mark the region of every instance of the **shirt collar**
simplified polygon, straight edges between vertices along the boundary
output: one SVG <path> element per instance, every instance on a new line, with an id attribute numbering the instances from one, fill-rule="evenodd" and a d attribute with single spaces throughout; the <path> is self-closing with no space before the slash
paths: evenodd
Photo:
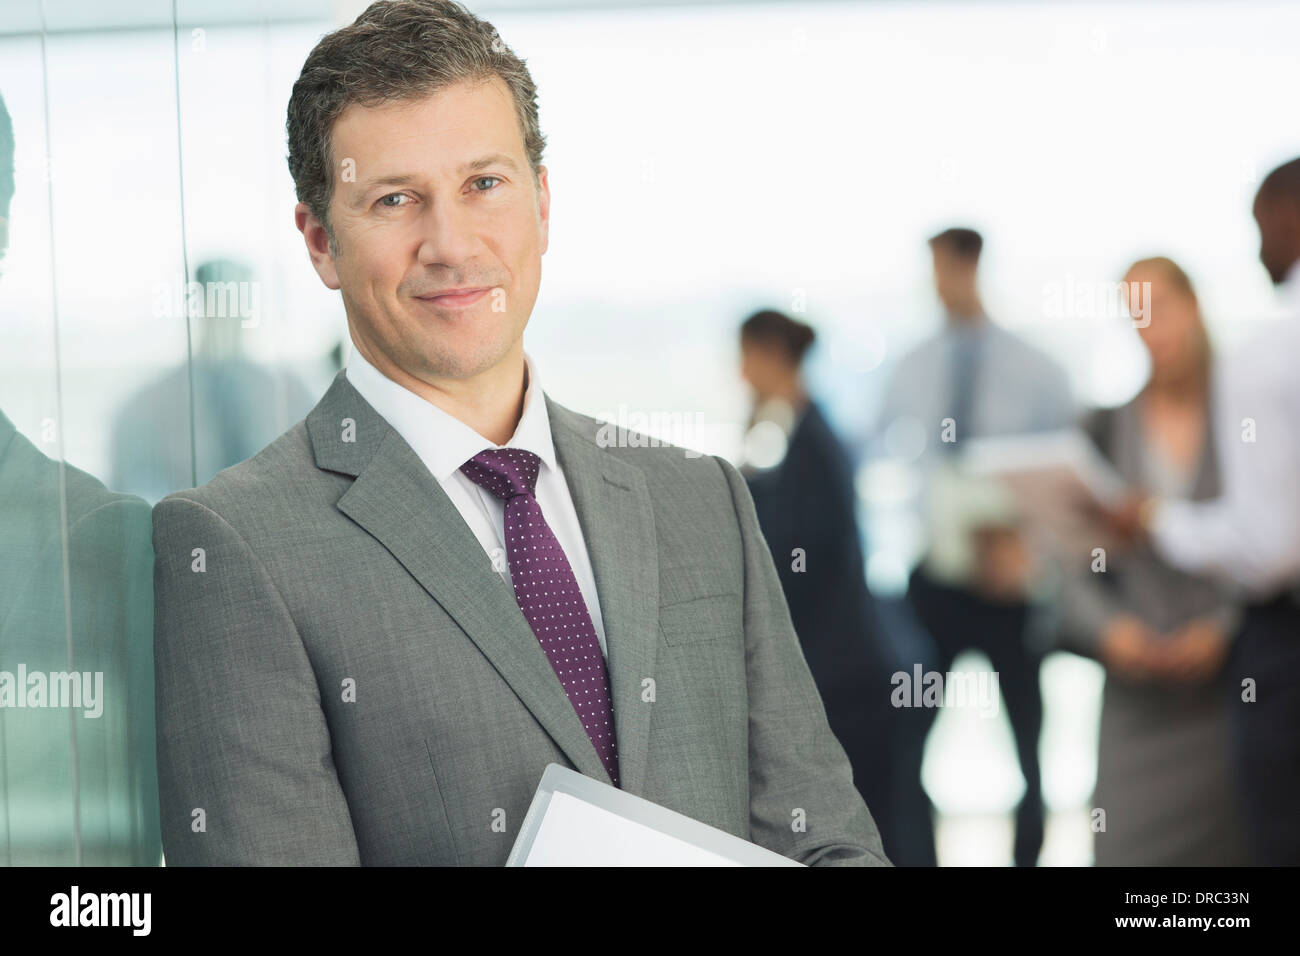
<path id="1" fill-rule="evenodd" d="M 485 449 L 509 447 L 532 451 L 551 470 L 557 469 L 556 459 L 547 410 L 535 363 L 528 355 L 524 354 L 527 380 L 523 411 L 514 433 L 505 445 L 497 445 L 449 413 L 388 378 L 374 367 L 354 346 L 348 360 L 346 375 L 350 383 L 401 436 L 417 454 L 434 477 L 440 481 L 448 479 L 468 460 Z"/>

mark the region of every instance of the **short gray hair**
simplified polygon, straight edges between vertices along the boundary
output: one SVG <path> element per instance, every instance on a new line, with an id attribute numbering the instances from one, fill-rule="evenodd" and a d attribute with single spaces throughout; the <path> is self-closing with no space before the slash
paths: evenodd
<path id="1" fill-rule="evenodd" d="M 331 136 L 334 122 L 348 105 L 372 106 L 428 96 L 461 81 L 482 81 L 495 76 L 503 80 L 512 95 L 527 157 L 536 178 L 546 142 L 539 125 L 536 88 L 525 64 L 501 39 L 496 29 L 459 3 L 448 0 L 381 0 L 370 5 L 353 24 L 326 35 L 310 53 L 292 90 L 287 113 L 288 163 L 298 197 L 325 226 L 333 247 L 334 237 L 328 214 L 334 188 Z"/>

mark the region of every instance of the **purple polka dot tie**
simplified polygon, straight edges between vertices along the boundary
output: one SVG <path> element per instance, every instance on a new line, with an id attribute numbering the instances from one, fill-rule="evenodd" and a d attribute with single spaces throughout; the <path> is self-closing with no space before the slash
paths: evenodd
<path id="1" fill-rule="evenodd" d="M 565 690 L 614 785 L 619 786 L 617 745 L 607 670 L 592 620 L 568 559 L 548 524 L 534 495 L 540 464 L 539 456 L 525 449 L 504 448 L 484 450 L 461 466 L 461 472 L 505 503 L 504 525 L 508 560 L 516 600 Z"/>

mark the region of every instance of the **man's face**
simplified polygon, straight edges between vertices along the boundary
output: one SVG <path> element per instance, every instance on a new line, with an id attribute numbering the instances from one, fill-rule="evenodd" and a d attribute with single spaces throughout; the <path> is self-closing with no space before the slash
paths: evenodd
<path id="1" fill-rule="evenodd" d="M 969 294 L 974 278 L 974 271 L 970 264 L 956 256 L 945 246 L 937 244 L 932 246 L 933 270 L 936 292 L 944 306 L 951 309 Z"/>
<path id="2" fill-rule="evenodd" d="M 1253 211 L 1260 233 L 1260 259 L 1275 284 L 1283 283 L 1290 268 L 1300 255 L 1300 209 L 1284 197 L 1266 195 L 1262 192 L 1255 200 Z"/>
<path id="3" fill-rule="evenodd" d="M 341 291 L 353 337 L 366 358 L 391 377 L 394 368 L 429 384 L 439 379 L 468 379 L 490 369 L 522 349 L 521 338 L 537 296 L 548 238 L 549 194 L 544 166 L 534 180 L 509 90 L 498 77 L 483 82 L 458 84 L 425 98 L 370 107 L 351 105 L 337 118 L 332 133 L 334 191 L 329 212 L 338 248 L 331 254 L 323 228 L 301 203 L 296 214 L 319 275 L 327 286 Z M 464 296 L 436 296 L 450 289 L 479 290 Z"/>

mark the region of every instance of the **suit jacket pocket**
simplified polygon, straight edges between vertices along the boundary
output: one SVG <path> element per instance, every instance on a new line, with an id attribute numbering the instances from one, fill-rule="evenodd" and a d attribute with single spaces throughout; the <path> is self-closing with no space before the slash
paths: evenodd
<path id="1" fill-rule="evenodd" d="M 443 830 L 447 836 L 448 846 L 451 850 L 453 858 L 450 865 L 461 866 L 462 864 L 456 836 L 438 779 L 438 768 L 435 760 L 433 742 L 426 736 L 424 741 L 428 760 L 428 779 L 431 791 L 429 797 L 439 815 Z M 439 860 L 436 865 L 448 865 L 446 861 Z M 436 821 L 429 820 L 431 827 Z"/>
<path id="2" fill-rule="evenodd" d="M 706 595 L 660 607 L 659 611 L 661 632 L 666 642 L 671 645 L 678 645 L 715 640 L 739 634 L 742 627 L 741 600 L 739 595 L 732 593 Z"/>

